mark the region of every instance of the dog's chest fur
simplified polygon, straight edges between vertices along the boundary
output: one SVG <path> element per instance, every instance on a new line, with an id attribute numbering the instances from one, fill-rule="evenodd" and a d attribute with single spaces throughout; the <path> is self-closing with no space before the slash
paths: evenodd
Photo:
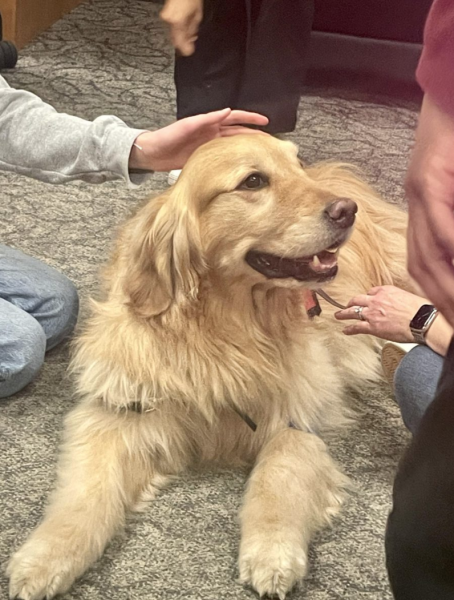
<path id="1" fill-rule="evenodd" d="M 320 432 L 339 427 L 345 420 L 344 395 L 353 352 L 363 353 L 365 346 L 358 341 L 346 343 L 338 329 L 327 328 L 328 317 L 309 320 L 299 292 L 276 288 L 274 290 L 258 289 L 251 295 L 236 293 L 230 295 L 231 301 L 210 295 L 209 302 L 201 303 L 197 312 L 185 316 L 172 311 L 158 324 L 136 319 L 128 308 L 112 299 L 96 306 L 79 346 L 73 365 L 78 374 L 79 392 L 83 395 L 98 398 L 108 405 L 118 407 L 140 404 L 144 410 L 165 408 L 166 413 L 197 413 L 212 422 L 222 420 L 226 410 L 237 409 L 259 423 L 273 428 L 291 422 L 303 429 Z"/>
<path id="2" fill-rule="evenodd" d="M 334 356 L 339 350 L 339 332 L 330 332 L 321 320 L 308 318 L 300 291 L 276 288 L 272 289 L 256 289 L 250 297 L 239 295 L 232 304 L 224 296 L 221 311 L 212 297 L 195 318 L 188 320 L 184 335 L 180 332 L 174 339 L 174 345 L 163 348 L 170 369 L 158 376 L 167 381 L 172 371 L 184 377 L 181 382 L 177 376 L 173 378 L 179 389 L 174 390 L 174 395 L 189 394 L 188 401 L 197 404 L 203 412 L 214 413 L 230 405 L 262 422 L 293 422 L 303 428 L 320 430 L 338 426 L 344 418 L 344 382 Z"/>

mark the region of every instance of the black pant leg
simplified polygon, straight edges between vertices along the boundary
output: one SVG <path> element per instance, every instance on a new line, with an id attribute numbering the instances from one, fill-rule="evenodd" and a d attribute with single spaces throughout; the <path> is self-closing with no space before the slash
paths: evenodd
<path id="1" fill-rule="evenodd" d="M 228 107 L 235 108 L 243 68 L 246 48 L 248 25 L 247 13 L 245 0 L 206 0 L 204 10 L 204 18 L 200 28 L 195 53 L 188 57 L 175 57 L 175 81 L 177 97 L 177 119 Z"/>
<path id="2" fill-rule="evenodd" d="M 268 116 L 270 123 L 266 129 L 271 133 L 283 133 L 293 131 L 296 124 L 298 106 L 307 67 L 307 58 L 314 8 L 314 0 L 248 0 L 251 6 L 252 20 L 250 36 L 238 100 L 238 108 L 259 112 Z"/>
<path id="3" fill-rule="evenodd" d="M 452 341 L 447 356 L 435 399 L 427 410 L 408 450 L 400 463 L 393 490 L 393 509 L 388 520 L 386 539 L 387 568 L 395 600 L 454 600 L 454 341 Z"/>

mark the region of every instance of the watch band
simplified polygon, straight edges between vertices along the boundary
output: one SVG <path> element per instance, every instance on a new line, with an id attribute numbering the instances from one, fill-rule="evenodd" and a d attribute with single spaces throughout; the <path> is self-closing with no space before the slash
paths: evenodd
<path id="1" fill-rule="evenodd" d="M 414 340 L 415 343 L 424 345 L 426 344 L 425 335 L 425 334 L 427 330 L 423 332 L 416 330 L 412 330 L 412 333 Z"/>

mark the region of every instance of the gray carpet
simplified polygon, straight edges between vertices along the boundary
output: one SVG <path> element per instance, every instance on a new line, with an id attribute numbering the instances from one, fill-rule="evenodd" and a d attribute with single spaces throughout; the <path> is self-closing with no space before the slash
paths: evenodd
<path id="1" fill-rule="evenodd" d="M 168 123 L 174 116 L 174 91 L 172 77 L 172 53 L 158 18 L 158 4 L 133 0 L 92 0 L 75 10 L 23 51 L 17 70 L 6 75 L 11 84 L 32 90 L 60 109 L 89 119 L 104 113 L 114 113 L 133 126 L 153 128 Z M 66 599 L 195 599 L 211 600 L 256 598 L 255 594 L 237 584 L 236 560 L 239 534 L 236 516 L 245 480 L 244 472 L 189 474 L 162 493 L 149 512 L 131 517 L 124 535 L 114 540 L 103 557 L 66 595 Z M 391 483 L 397 462 L 408 440 L 389 389 L 375 389 L 359 402 L 358 425 L 331 444 L 332 451 L 358 487 L 334 527 L 318 535 L 311 550 L 311 570 L 304 586 L 294 591 L 291 600 L 390 599 L 384 564 L 383 531 L 390 504 Z M 25 251 L 64 271 L 78 286 L 83 303 L 82 320 L 88 295 L 96 292 L 98 267 L 105 260 L 116 225 L 146 196 L 165 185 L 164 175 L 156 175 L 144 188 L 130 192 L 119 182 L 96 187 L 80 184 L 56 187 L 5 174 L 0 175 L 0 229 L 2 241 Z M 50 353 L 38 379 L 23 392 L 0 405 L 0 476 L 1 480 L 0 561 L 5 563 L 10 552 L 18 546 L 40 519 L 45 499 L 53 483 L 55 457 L 62 419 L 72 405 L 71 383 L 65 374 L 69 349 L 62 347 Z M 298 127 L 294 136 L 308 162 L 334 157 L 360 165 L 371 182 L 392 202 L 402 203 L 402 183 L 416 119 L 416 105 L 406 100 L 394 100 L 383 89 L 372 97 L 367 91 L 341 91 L 317 85 L 308 88 L 302 100 Z M 0 598 L 6 595 L 6 580 L 1 576 Z"/>

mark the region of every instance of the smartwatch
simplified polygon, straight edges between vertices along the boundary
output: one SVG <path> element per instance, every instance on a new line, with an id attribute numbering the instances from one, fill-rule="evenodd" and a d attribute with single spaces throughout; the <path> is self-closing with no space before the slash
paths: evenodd
<path id="1" fill-rule="evenodd" d="M 439 311 L 432 305 L 426 304 L 421 306 L 410 322 L 410 329 L 416 343 L 421 344 L 425 344 L 425 335 L 435 319 Z"/>

